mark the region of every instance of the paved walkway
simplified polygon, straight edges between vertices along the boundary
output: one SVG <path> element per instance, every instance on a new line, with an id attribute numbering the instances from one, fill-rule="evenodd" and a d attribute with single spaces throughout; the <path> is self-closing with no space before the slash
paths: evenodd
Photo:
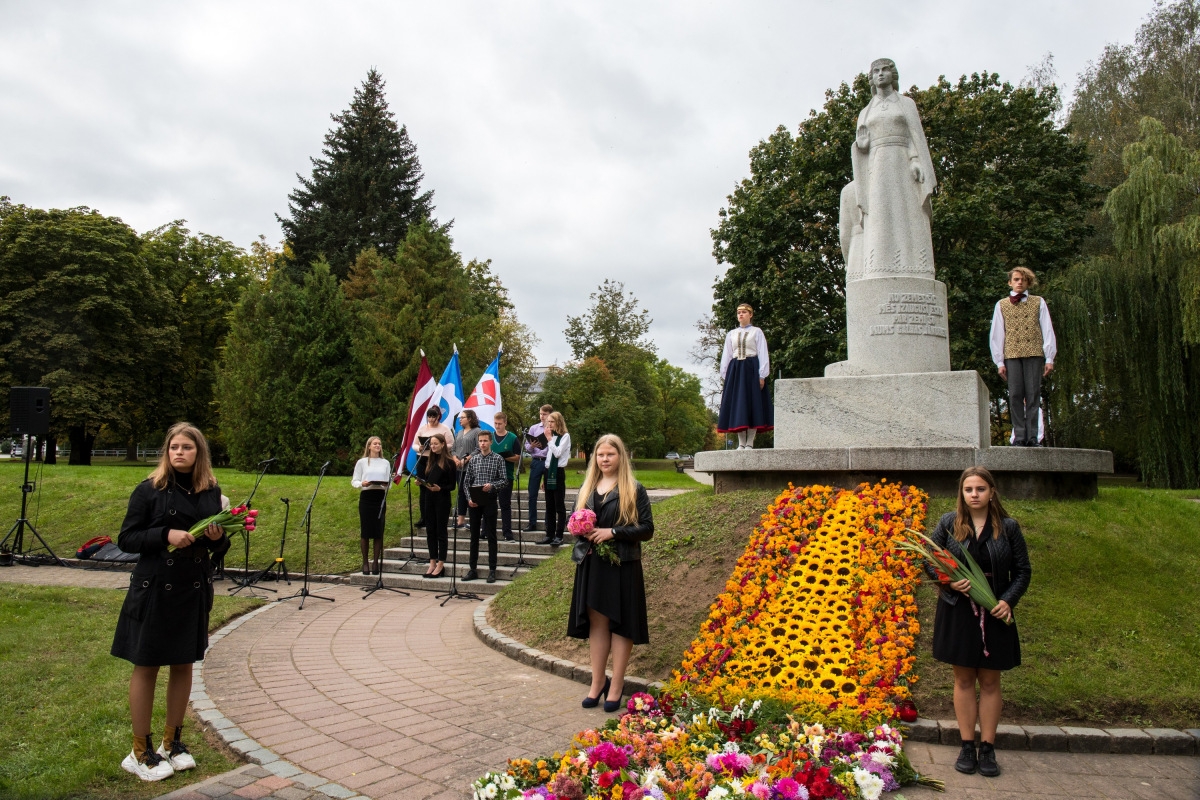
<path id="1" fill-rule="evenodd" d="M 579 708 L 582 685 L 526 667 L 488 648 L 475 638 L 470 620 L 477 603 L 452 599 L 443 609 L 429 593 L 416 592 L 410 597 L 379 593 L 364 601 L 356 587 L 338 586 L 321 591 L 337 602 L 308 600 L 301 611 L 295 601 L 276 604 L 233 630 L 211 649 L 204 665 L 204 683 L 216 706 L 241 729 L 296 766 L 372 798 L 459 800 L 470 796 L 469 783 L 489 769 L 501 768 L 508 758 L 549 753 L 564 747 L 574 732 L 603 722 L 603 712 Z M 917 769 L 947 782 L 946 795 L 917 787 L 902 791 L 908 799 L 963 798 L 970 800 L 1033 800 L 1073 798 L 1200 799 L 1200 757 L 1092 755 L 1000 751 L 1004 774 L 995 780 L 957 774 L 952 766 L 958 748 L 909 742 L 907 748 Z M 249 766 L 180 793 L 175 797 L 268 797 L 291 800 L 314 796 L 305 784 L 281 787 L 279 775 L 260 775 L 261 767 Z M 128 578 L 120 574 L 46 568 L 0 568 L 0 581 L 93 586 L 125 586 Z"/>

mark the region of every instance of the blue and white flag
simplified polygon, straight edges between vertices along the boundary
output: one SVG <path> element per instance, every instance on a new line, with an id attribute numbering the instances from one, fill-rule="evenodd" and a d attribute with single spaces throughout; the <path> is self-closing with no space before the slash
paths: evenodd
<path id="1" fill-rule="evenodd" d="M 464 408 L 472 410 L 476 413 L 481 428 L 495 433 L 494 420 L 495 414 L 502 410 L 502 405 L 500 385 L 500 360 L 502 353 L 502 349 L 484 372 L 471 395 L 465 400 Z"/>
<path id="2" fill-rule="evenodd" d="M 443 373 L 437 387 L 437 404 L 442 410 L 442 422 L 450 427 L 456 436 L 460 432 L 461 426 L 458 417 L 464 406 L 464 397 L 458 351 L 455 344 L 452 356 Z"/>

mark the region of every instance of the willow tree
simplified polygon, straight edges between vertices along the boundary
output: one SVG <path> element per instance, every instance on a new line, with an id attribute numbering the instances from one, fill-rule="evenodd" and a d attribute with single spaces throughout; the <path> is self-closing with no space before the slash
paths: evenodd
<path id="1" fill-rule="evenodd" d="M 1122 161 L 1127 178 L 1110 193 L 1104 207 L 1113 227 L 1113 250 L 1076 265 L 1063 277 L 1059 296 L 1062 350 L 1058 358 L 1061 414 L 1068 417 L 1092 398 L 1103 396 L 1120 398 L 1107 424 L 1125 427 L 1134 440 L 1141 477 L 1150 486 L 1179 488 L 1200 486 L 1200 194 L 1200 152 L 1189 148 L 1154 118 L 1142 119 L 1139 140 L 1125 147 Z"/>

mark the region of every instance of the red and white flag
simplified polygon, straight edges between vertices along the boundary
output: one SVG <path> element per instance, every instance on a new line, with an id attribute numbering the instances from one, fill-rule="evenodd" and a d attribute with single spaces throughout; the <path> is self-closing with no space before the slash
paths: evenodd
<path id="1" fill-rule="evenodd" d="M 502 402 L 500 386 L 500 360 L 502 353 L 502 349 L 483 374 L 472 393 L 464 402 L 463 408 L 475 411 L 481 428 L 495 433 L 494 417 L 497 412 L 502 411 Z"/>
<path id="2" fill-rule="evenodd" d="M 434 380 L 423 350 L 420 365 L 410 404 L 407 424 L 405 428 L 401 451 L 400 464 L 397 469 L 397 474 L 414 474 L 419 454 L 417 447 L 417 431 L 424 421 L 424 417 L 431 401 L 435 399 L 437 384 Z"/>

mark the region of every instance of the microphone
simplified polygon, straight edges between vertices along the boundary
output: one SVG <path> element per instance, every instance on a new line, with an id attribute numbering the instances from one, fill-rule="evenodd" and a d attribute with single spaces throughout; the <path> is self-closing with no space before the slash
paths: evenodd
<path id="1" fill-rule="evenodd" d="M 268 465 L 277 461 L 277 458 L 270 458 L 259 462 L 258 466 L 260 467 Z"/>
<path id="2" fill-rule="evenodd" d="M 280 497 L 280 501 L 285 504 L 285 505 L 290 503 L 290 499 L 285 497 Z"/>

